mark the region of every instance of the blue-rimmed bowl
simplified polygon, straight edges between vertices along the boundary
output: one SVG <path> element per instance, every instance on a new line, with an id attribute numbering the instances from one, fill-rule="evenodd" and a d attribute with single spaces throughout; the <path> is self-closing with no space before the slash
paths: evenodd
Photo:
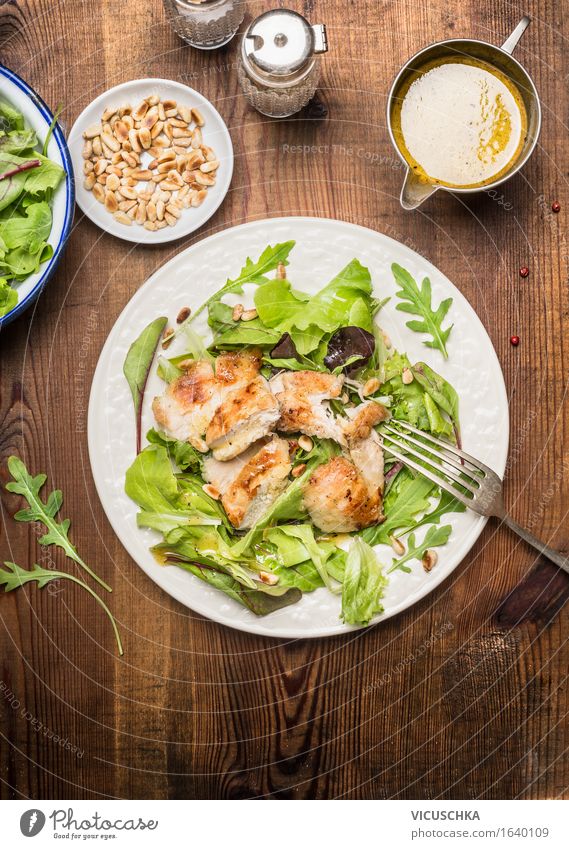
<path id="1" fill-rule="evenodd" d="M 53 222 L 49 240 L 54 252 L 50 260 L 40 266 L 38 272 L 30 276 L 25 280 L 14 285 L 19 297 L 15 307 L 4 316 L 0 317 L 0 328 L 13 320 L 35 301 L 54 272 L 61 257 L 70 234 L 73 218 L 75 196 L 72 164 L 66 140 L 60 127 L 57 123 L 47 150 L 48 157 L 62 166 L 66 174 L 65 181 L 61 182 L 54 195 L 52 205 Z M 24 80 L 11 70 L 0 64 L 0 89 L 3 97 L 23 114 L 27 125 L 34 129 L 41 144 L 46 137 L 54 116 L 42 99 Z"/>

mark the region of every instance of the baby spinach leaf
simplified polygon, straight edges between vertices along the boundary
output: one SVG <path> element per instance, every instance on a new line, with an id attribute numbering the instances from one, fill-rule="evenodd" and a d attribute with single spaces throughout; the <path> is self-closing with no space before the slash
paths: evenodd
<path id="1" fill-rule="evenodd" d="M 437 309 L 433 310 L 431 304 L 431 284 L 429 278 L 424 278 L 420 289 L 411 275 L 402 267 L 394 263 L 391 267 L 397 284 L 401 288 L 396 293 L 401 302 L 396 305 L 397 310 L 419 316 L 421 320 L 413 320 L 406 322 L 406 326 L 411 330 L 431 335 L 432 339 L 424 342 L 426 346 L 440 350 L 444 357 L 449 358 L 446 344 L 452 329 L 452 325 L 446 329 L 442 329 L 442 323 L 445 318 L 452 303 L 452 298 L 448 298 L 441 301 Z"/>
<path id="2" fill-rule="evenodd" d="M 137 454 L 141 449 L 141 429 L 142 425 L 141 418 L 144 393 L 150 370 L 159 342 L 167 322 L 167 317 L 158 317 L 147 326 L 129 348 L 123 367 L 123 372 L 128 383 L 133 399 L 136 422 L 136 442 Z"/>

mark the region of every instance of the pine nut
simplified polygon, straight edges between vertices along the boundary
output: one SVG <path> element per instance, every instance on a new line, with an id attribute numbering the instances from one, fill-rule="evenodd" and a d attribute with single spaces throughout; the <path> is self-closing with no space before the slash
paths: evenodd
<path id="1" fill-rule="evenodd" d="M 132 220 L 125 213 L 121 211 L 116 211 L 113 216 L 115 220 L 119 223 L 130 226 L 132 224 Z"/>

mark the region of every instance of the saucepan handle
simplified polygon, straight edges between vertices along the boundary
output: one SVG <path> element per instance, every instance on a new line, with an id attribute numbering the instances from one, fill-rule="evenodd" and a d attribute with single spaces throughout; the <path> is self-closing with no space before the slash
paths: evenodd
<path id="1" fill-rule="evenodd" d="M 528 16 L 524 16 L 513 31 L 501 46 L 501 49 L 510 54 L 512 54 L 523 34 L 531 22 L 531 18 Z"/>

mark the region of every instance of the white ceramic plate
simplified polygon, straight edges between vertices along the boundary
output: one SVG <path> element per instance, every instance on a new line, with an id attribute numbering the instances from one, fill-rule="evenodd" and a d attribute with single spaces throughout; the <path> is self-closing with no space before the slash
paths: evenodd
<path id="1" fill-rule="evenodd" d="M 201 94 L 188 86 L 174 81 L 149 78 L 124 83 L 110 89 L 91 102 L 77 119 L 71 131 L 68 142 L 76 178 L 76 199 L 80 208 L 97 226 L 117 237 L 130 242 L 149 244 L 161 244 L 177 240 L 193 232 L 204 224 L 217 210 L 228 191 L 232 176 L 234 159 L 232 142 L 226 125 L 214 106 Z M 164 228 L 158 231 L 149 231 L 136 223 L 129 226 L 118 223 L 84 186 L 82 149 L 84 141 L 82 135 L 85 129 L 100 120 L 105 109 L 130 104 L 135 107 L 145 98 L 154 94 L 164 99 L 173 99 L 183 105 L 194 106 L 202 112 L 205 122 L 202 132 L 205 143 L 214 149 L 221 163 L 217 173 L 216 185 L 208 189 L 207 196 L 201 206 L 184 210 L 176 226 Z"/>
<path id="2" fill-rule="evenodd" d="M 89 407 L 88 432 L 90 459 L 96 486 L 109 521 L 128 552 L 152 580 L 184 605 L 222 624 L 253 633 L 289 638 L 321 637 L 352 631 L 339 620 L 340 600 L 323 589 L 304 595 L 299 603 L 260 618 L 178 567 L 160 567 L 148 550 L 160 536 L 153 531 L 136 529 L 136 507 L 124 493 L 124 476 L 135 455 L 135 425 L 131 397 L 121 369 L 130 343 L 155 316 L 168 314 L 172 324 L 182 306 L 197 307 L 229 277 L 235 277 L 247 256 L 256 258 L 267 245 L 295 238 L 288 275 L 296 288 L 316 292 L 355 256 L 370 269 L 377 297 L 394 296 L 395 289 L 390 268 L 393 261 L 403 265 L 418 281 L 427 275 L 431 278 L 434 304 L 449 296 L 454 299 L 447 321 L 455 323 L 449 341 L 449 361 L 422 344 L 422 336 L 405 328 L 406 314 L 395 311 L 396 297 L 381 310 L 380 321 L 396 348 L 409 354 L 411 361 L 424 360 L 453 384 L 459 395 L 464 448 L 503 475 L 508 447 L 508 405 L 501 368 L 490 340 L 479 318 L 459 290 L 431 264 L 407 247 L 375 231 L 339 221 L 307 218 L 281 218 L 245 224 L 212 236 L 180 253 L 155 273 L 137 292 L 119 317 L 103 348 L 93 380 Z M 448 544 L 439 550 L 439 564 L 427 575 L 419 562 L 412 565 L 412 574 L 392 573 L 385 600 L 385 612 L 378 622 L 408 608 L 439 585 L 465 557 L 484 527 L 486 520 L 468 511 L 444 517 L 454 527 Z M 162 381 L 153 373 L 146 391 L 143 415 L 143 434 L 152 426 L 151 399 L 164 389 Z M 381 546 L 384 564 L 391 564 L 392 550 Z"/>
<path id="3" fill-rule="evenodd" d="M 71 231 L 74 211 L 74 189 L 73 172 L 68 148 L 61 127 L 56 123 L 47 151 L 49 158 L 63 167 L 66 175 L 56 190 L 52 201 L 52 226 L 48 240 L 54 251 L 50 260 L 40 266 L 38 271 L 15 285 L 19 298 L 18 302 L 12 310 L 0 319 L 0 327 L 12 321 L 34 302 L 54 272 L 60 260 Z M 51 111 L 35 91 L 17 74 L 0 64 L 0 94 L 24 115 L 27 126 L 34 128 L 41 145 L 46 137 L 53 119 Z"/>

